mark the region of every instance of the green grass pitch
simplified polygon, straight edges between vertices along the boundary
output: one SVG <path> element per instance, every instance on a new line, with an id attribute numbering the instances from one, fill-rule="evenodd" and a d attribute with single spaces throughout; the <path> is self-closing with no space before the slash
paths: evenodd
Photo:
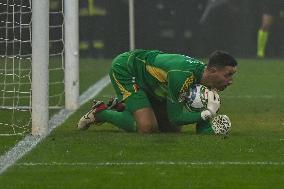
<path id="1" fill-rule="evenodd" d="M 183 126 L 183 132 L 178 134 L 158 134 L 142 135 L 135 133 L 127 133 L 107 124 L 91 128 L 85 132 L 76 131 L 75 126 L 78 120 L 90 108 L 90 103 L 83 106 L 62 125 L 56 129 L 32 151 L 3 173 L 0 177 L 0 188 L 10 189 L 15 188 L 28 189 L 32 188 L 71 189 L 75 188 L 118 189 L 138 189 L 143 188 L 152 189 L 195 188 L 193 189 L 214 188 L 236 189 L 243 188 L 255 189 L 284 188 L 284 110 L 283 106 L 284 102 L 283 74 L 284 66 L 284 60 L 263 60 L 251 59 L 247 60 L 239 59 L 238 72 L 234 80 L 234 84 L 221 94 L 221 108 L 220 113 L 228 115 L 232 122 L 232 128 L 230 136 L 224 140 L 217 136 L 203 135 L 195 135 L 194 125 Z M 81 84 L 80 91 L 82 92 L 106 73 L 109 67 L 109 62 L 95 62 L 91 60 L 81 62 Z M 0 153 L 2 154 L 6 151 L 22 137 L 19 136 L 0 138 Z M 96 98 L 106 100 L 115 93 L 109 85 Z"/>

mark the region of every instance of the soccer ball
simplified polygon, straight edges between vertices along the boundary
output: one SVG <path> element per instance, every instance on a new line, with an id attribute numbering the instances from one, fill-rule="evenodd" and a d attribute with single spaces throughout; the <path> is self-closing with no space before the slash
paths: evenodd
<path id="1" fill-rule="evenodd" d="M 205 86 L 200 84 L 196 84 L 189 88 L 188 94 L 186 97 L 185 102 L 185 106 L 187 110 L 192 111 L 201 111 L 205 109 L 206 109 L 208 101 L 208 93 L 209 89 Z"/>
<path id="2" fill-rule="evenodd" d="M 223 135 L 224 136 L 228 135 L 229 132 L 231 127 L 231 122 L 228 116 L 224 115 L 218 115 L 214 117 L 211 122 L 212 124 L 212 129 L 213 129 L 215 134 L 219 135 Z"/>

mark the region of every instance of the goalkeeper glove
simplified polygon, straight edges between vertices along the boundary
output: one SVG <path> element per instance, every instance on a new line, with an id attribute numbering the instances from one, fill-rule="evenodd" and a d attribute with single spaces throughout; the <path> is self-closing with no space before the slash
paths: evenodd
<path id="1" fill-rule="evenodd" d="M 207 120 L 213 118 L 216 114 L 220 107 L 220 98 L 217 92 L 218 91 L 213 90 L 212 91 L 208 91 L 208 98 L 207 109 L 202 111 L 201 113 L 201 117 L 203 120 Z"/>

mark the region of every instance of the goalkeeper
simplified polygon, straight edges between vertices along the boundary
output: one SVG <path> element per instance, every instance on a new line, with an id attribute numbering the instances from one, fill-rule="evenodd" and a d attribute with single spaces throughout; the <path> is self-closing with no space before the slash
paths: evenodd
<path id="1" fill-rule="evenodd" d="M 91 110 L 80 119 L 77 127 L 81 130 L 88 129 L 91 124 L 98 125 L 105 122 L 111 123 L 121 129 L 128 131 L 138 131 L 139 133 L 164 132 L 179 132 L 182 125 L 197 123 L 197 133 L 208 132 L 212 132 L 209 120 L 215 115 L 220 106 L 219 96 L 216 91 L 222 91 L 233 82 L 233 76 L 236 71 L 237 61 L 230 55 L 226 52 L 220 51 L 216 51 L 211 54 L 207 65 L 196 59 L 184 55 L 176 54 L 170 54 L 155 50 L 135 50 L 118 55 L 113 61 L 109 74 L 113 86 L 118 98 L 111 99 L 108 105 L 100 101 L 95 101 Z M 200 112 L 194 112 L 184 111 L 184 96 L 190 87 L 195 84 L 202 84 L 212 89 L 208 94 L 208 102 L 207 109 Z"/>

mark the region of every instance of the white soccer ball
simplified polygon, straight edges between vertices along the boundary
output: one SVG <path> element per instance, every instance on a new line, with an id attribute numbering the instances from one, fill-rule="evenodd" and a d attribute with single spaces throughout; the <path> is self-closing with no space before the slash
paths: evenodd
<path id="1" fill-rule="evenodd" d="M 212 129 L 213 129 L 215 134 L 220 135 L 224 135 L 224 136 L 228 135 L 231 128 L 231 122 L 228 116 L 224 115 L 218 115 L 214 117 L 211 122 L 212 124 Z"/>
<path id="2" fill-rule="evenodd" d="M 206 109 L 208 101 L 208 93 L 209 89 L 205 86 L 200 84 L 196 84 L 189 88 L 188 95 L 186 96 L 185 103 L 185 107 L 190 111 L 201 111 L 205 109 Z"/>

